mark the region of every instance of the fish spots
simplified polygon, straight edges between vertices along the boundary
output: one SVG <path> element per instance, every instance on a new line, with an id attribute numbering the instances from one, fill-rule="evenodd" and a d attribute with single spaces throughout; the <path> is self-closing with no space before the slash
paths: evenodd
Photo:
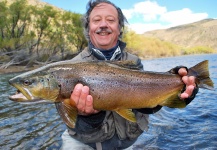
<path id="1" fill-rule="evenodd" d="M 40 82 L 43 83 L 44 81 L 44 79 L 41 79 Z"/>
<path id="2" fill-rule="evenodd" d="M 52 73 L 50 77 L 51 78 L 52 78 L 53 80 L 54 76 Z"/>
<path id="3" fill-rule="evenodd" d="M 116 74 L 116 73 L 112 71 L 109 73 L 111 76 L 115 76 Z"/>

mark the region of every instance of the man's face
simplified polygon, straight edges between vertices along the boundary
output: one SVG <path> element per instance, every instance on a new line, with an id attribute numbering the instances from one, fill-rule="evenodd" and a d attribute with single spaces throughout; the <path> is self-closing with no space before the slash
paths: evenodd
<path id="1" fill-rule="evenodd" d="M 90 14 L 89 19 L 89 33 L 90 39 L 93 45 L 97 48 L 104 49 L 106 50 L 111 48 L 115 46 L 117 43 L 118 38 L 120 33 L 119 28 L 118 12 L 117 11 L 115 7 L 109 4 L 105 3 L 101 3 L 96 6 L 95 6 Z"/>

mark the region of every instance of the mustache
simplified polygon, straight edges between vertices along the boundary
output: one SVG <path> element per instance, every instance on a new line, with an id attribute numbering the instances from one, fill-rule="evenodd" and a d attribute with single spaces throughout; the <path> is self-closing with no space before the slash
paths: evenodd
<path id="1" fill-rule="evenodd" d="M 112 31 L 110 29 L 106 28 L 101 28 L 97 30 L 96 33 L 98 34 L 102 32 L 112 33 Z"/>

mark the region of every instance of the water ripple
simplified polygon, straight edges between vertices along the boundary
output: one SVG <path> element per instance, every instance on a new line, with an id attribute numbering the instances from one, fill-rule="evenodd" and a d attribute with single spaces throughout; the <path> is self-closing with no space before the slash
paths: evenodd
<path id="1" fill-rule="evenodd" d="M 207 59 L 210 63 L 210 74 L 215 86 L 215 91 L 210 91 L 201 89 L 194 100 L 184 109 L 172 109 L 165 107 L 155 114 L 150 115 L 150 119 L 149 130 L 141 135 L 135 145 L 136 149 L 141 150 L 169 150 L 176 149 L 181 150 L 204 149 L 214 150 L 217 146 L 217 133 L 216 135 L 217 127 L 217 80 L 217 55 L 200 55 L 196 56 L 190 56 L 171 58 L 166 58 L 143 61 L 145 70 L 165 72 L 173 68 L 175 63 L 178 65 L 192 66 L 201 61 Z M 36 150 L 41 149 L 56 150 L 61 147 L 61 135 L 66 128 L 58 114 L 54 105 L 50 104 L 24 105 L 8 100 L 8 96 L 14 93 L 15 89 L 8 85 L 7 80 L 18 74 L 7 74 L 0 76 L 0 123 L 1 132 L 0 133 L 0 149 L 8 150 L 15 149 L 27 149 Z"/>

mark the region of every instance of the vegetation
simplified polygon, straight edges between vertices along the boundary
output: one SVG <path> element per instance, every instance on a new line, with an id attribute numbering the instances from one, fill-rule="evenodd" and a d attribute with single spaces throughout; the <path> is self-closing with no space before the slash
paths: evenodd
<path id="1" fill-rule="evenodd" d="M 167 29 L 163 29 L 146 32 L 142 35 L 149 37 L 153 37 L 161 39 L 163 41 L 168 41 L 175 44 L 182 46 L 183 52 L 187 52 L 185 54 L 205 53 L 209 53 L 214 51 L 214 53 L 217 53 L 217 35 L 215 34 L 217 31 L 217 19 L 208 18 L 210 19 L 206 19 L 192 23 L 187 24 L 169 28 Z"/>
<path id="2" fill-rule="evenodd" d="M 52 61 L 53 57 L 57 60 L 65 59 L 69 53 L 75 53 L 79 51 L 85 47 L 87 43 L 83 33 L 81 18 L 81 14 L 73 13 L 68 11 L 64 11 L 56 10 L 52 7 L 48 5 L 42 7 L 27 5 L 26 0 L 17 0 L 10 4 L 6 1 L 0 1 L 0 48 L 1 58 L 0 63 L 4 60 L 11 60 L 6 66 L 12 64 L 29 64 L 33 62 L 47 62 Z"/>
<path id="3" fill-rule="evenodd" d="M 181 54 L 180 51 L 181 48 L 179 46 L 168 42 L 162 41 L 156 38 L 146 37 L 142 35 L 137 34 L 133 31 L 128 30 L 123 39 L 127 44 L 128 50 L 129 51 L 132 53 L 136 54 L 142 58 L 161 57 L 176 56 Z"/>
<path id="4" fill-rule="evenodd" d="M 162 57 L 169 57 L 181 55 L 200 54 L 216 53 L 217 51 L 210 47 L 206 46 L 196 46 L 188 48 L 175 44 L 165 41 L 163 41 L 158 38 L 150 37 L 143 35 L 136 34 L 135 32 L 128 29 L 127 33 L 124 36 L 123 40 L 127 43 L 128 51 L 130 51 L 132 53 L 136 54 L 142 58 Z"/>
<path id="5" fill-rule="evenodd" d="M 188 48 L 183 49 L 183 54 L 187 55 L 192 54 L 203 54 L 216 53 L 216 51 L 212 48 L 205 46 L 194 46 L 196 47 Z"/>
<path id="6" fill-rule="evenodd" d="M 0 0 L 0 60 L 1 68 L 6 68 L 11 65 L 17 64 L 30 66 L 35 63 L 40 63 L 40 64 L 72 58 L 72 56 L 82 50 L 88 44 L 83 34 L 83 31 L 81 19 L 81 14 L 74 13 L 69 11 L 64 11 L 53 7 L 49 5 L 39 6 L 28 5 L 27 0 L 14 0 L 13 2 L 5 0 Z M 212 53 L 217 52 L 209 47 L 201 46 L 190 48 L 181 47 L 175 44 L 151 37 L 147 37 L 143 35 L 139 35 L 128 29 L 124 35 L 123 39 L 127 44 L 128 51 L 137 55 L 142 58 L 175 56 L 185 54 Z"/>

